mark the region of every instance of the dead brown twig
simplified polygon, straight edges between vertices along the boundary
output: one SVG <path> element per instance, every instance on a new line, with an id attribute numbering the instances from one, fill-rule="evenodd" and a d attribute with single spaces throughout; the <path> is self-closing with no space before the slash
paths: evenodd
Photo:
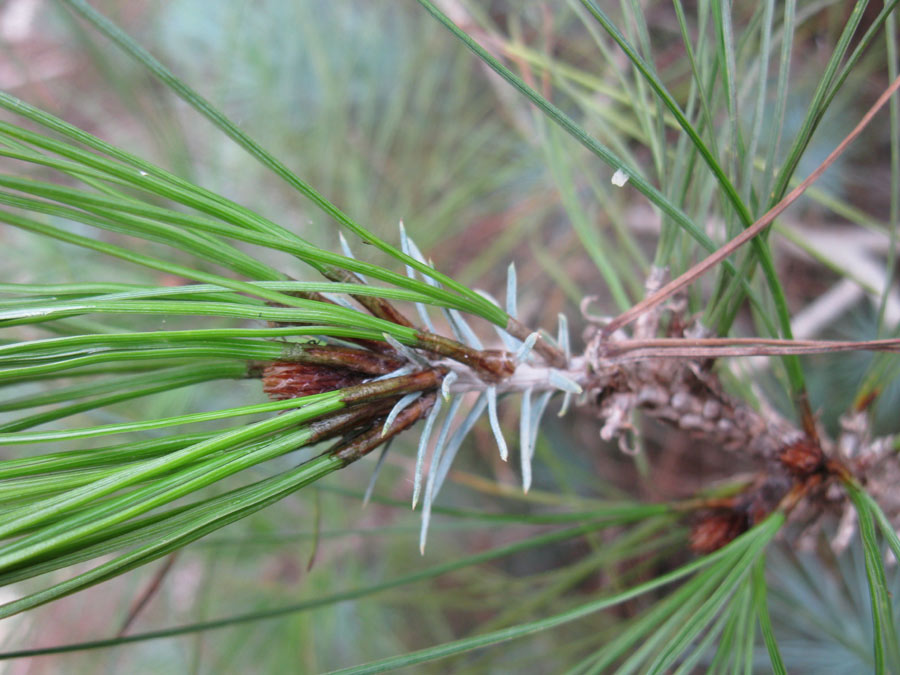
<path id="1" fill-rule="evenodd" d="M 618 363 L 626 361 L 659 358 L 695 358 L 699 359 L 729 357 L 799 355 L 820 354 L 851 351 L 900 351 L 900 339 L 891 339 L 863 341 L 793 340 L 758 338 L 661 338 L 657 339 L 630 339 L 603 343 L 602 356 L 612 362 Z"/>
<path id="2" fill-rule="evenodd" d="M 760 234 L 782 213 L 808 189 L 836 160 L 868 125 L 877 113 L 900 87 L 899 76 L 881 95 L 856 126 L 814 171 L 776 205 L 739 235 L 725 244 L 717 251 L 678 277 L 616 317 L 602 328 L 603 335 L 607 336 L 629 324 L 649 310 L 659 305 L 680 290 L 692 283 L 706 272 L 724 260 L 742 246 Z"/>
<path id="3" fill-rule="evenodd" d="M 177 556 L 177 552 L 169 555 L 165 560 L 162 566 L 158 569 L 149 582 L 132 604 L 126 617 L 117 633 L 117 637 L 123 637 L 140 614 L 158 592 L 162 586 L 164 580 L 172 568 Z"/>

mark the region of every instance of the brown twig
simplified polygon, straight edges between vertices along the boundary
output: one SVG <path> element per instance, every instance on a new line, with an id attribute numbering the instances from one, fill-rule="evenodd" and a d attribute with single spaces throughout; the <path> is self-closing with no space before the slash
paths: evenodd
<path id="1" fill-rule="evenodd" d="M 660 338 L 656 339 L 631 339 L 602 343 L 601 356 L 612 362 L 617 362 L 658 358 L 704 358 L 819 354 L 852 351 L 900 351 L 900 339 L 860 341 L 794 340 L 757 338 Z"/>
<path id="2" fill-rule="evenodd" d="M 116 636 L 120 638 L 124 636 L 138 616 L 145 608 L 160 589 L 165 578 L 171 569 L 177 557 L 177 552 L 173 552 L 165 560 L 163 564 L 157 571 L 143 590 L 134 601 L 131 606 L 125 620 L 122 624 Z"/>
<path id="3" fill-rule="evenodd" d="M 742 246 L 760 234 L 782 213 L 808 189 L 834 162 L 871 121 L 874 116 L 900 87 L 899 76 L 882 94 L 856 126 L 816 169 L 800 184 L 764 215 L 740 234 L 725 244 L 717 251 L 684 273 L 609 322 L 602 330 L 603 336 L 608 336 L 617 330 L 627 325 L 652 308 L 657 306 L 683 288 L 692 283 L 710 269 L 725 259 Z"/>
<path id="4" fill-rule="evenodd" d="M 318 489 L 314 489 L 314 503 L 313 534 L 312 549 L 309 556 L 306 568 L 307 573 L 312 570 L 318 557 L 321 534 L 322 509 L 321 506 L 321 491 Z"/>

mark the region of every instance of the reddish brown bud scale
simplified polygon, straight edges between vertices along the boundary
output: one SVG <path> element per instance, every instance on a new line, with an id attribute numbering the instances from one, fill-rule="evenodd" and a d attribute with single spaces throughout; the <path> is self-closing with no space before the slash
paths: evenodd
<path id="1" fill-rule="evenodd" d="M 786 469 L 792 474 L 799 477 L 807 477 L 823 468 L 825 460 L 824 454 L 819 446 L 808 438 L 803 438 L 781 449 L 779 460 Z"/>
<path id="2" fill-rule="evenodd" d="M 694 525 L 690 537 L 690 545 L 693 551 L 700 554 L 706 554 L 711 553 L 726 545 L 748 529 L 748 523 L 746 515 L 737 511 L 732 510 L 708 514 Z"/>
<path id="3" fill-rule="evenodd" d="M 282 358 L 287 361 L 348 370 L 375 376 L 388 374 L 404 365 L 405 361 L 396 355 L 386 355 L 365 350 L 331 345 L 303 344 L 290 344 L 285 346 Z"/>
<path id="4" fill-rule="evenodd" d="M 264 367 L 262 380 L 264 392 L 272 399 L 279 400 L 305 396 L 340 389 L 361 383 L 365 376 L 348 370 L 329 367 L 321 365 L 286 362 L 274 362 Z"/>

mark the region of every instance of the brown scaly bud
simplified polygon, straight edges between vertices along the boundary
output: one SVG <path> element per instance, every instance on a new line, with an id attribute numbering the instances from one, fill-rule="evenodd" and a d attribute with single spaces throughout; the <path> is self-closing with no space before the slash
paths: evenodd
<path id="1" fill-rule="evenodd" d="M 693 551 L 699 554 L 707 554 L 713 552 L 729 543 L 748 529 L 748 520 L 746 514 L 735 510 L 724 510 L 719 512 L 710 513 L 697 522 L 693 527 L 690 537 L 690 545 Z"/>
<path id="2" fill-rule="evenodd" d="M 366 376 L 360 373 L 321 365 L 290 362 L 272 362 L 263 369 L 263 389 L 270 398 L 280 400 L 311 395 L 343 388 L 361 383 Z"/>
<path id="3" fill-rule="evenodd" d="M 822 469 L 825 463 L 824 453 L 818 445 L 807 438 L 802 438 L 784 447 L 780 452 L 778 459 L 785 468 L 793 475 L 800 478 L 808 477 Z"/>

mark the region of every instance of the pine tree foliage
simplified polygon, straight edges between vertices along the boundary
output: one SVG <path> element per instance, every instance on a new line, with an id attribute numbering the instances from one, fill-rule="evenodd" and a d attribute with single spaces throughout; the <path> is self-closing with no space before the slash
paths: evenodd
<path id="1" fill-rule="evenodd" d="M 487 3 L 433 0 L 391 9 L 338 3 L 259 3 L 242 17 L 252 29 L 269 13 L 290 12 L 268 37 L 284 68 L 271 64 L 263 94 L 247 102 L 202 92 L 202 68 L 181 70 L 85 0 L 59 0 L 55 18 L 107 63 L 107 84 L 126 93 L 151 133 L 161 117 L 174 169 L 155 159 L 20 92 L 0 91 L 0 233 L 8 275 L 0 288 L 0 576 L 0 619 L 50 621 L 44 609 L 130 579 L 143 579 L 117 635 L 69 644 L 6 647 L 3 659 L 94 650 L 224 629 L 303 620 L 306 612 L 376 595 L 375 609 L 339 620 L 326 646 L 304 622 L 304 669 L 367 673 L 438 662 L 459 672 L 521 669 L 538 672 L 900 672 L 900 637 L 896 626 L 900 464 L 894 410 L 900 307 L 893 272 L 900 221 L 900 125 L 896 1 L 838 6 L 766 1 L 749 8 L 714 2 L 606 6 L 598 1 Z M 303 599 L 134 633 L 131 624 L 178 571 L 181 555 L 226 541 L 230 531 L 260 537 L 309 495 L 310 573 L 331 582 Z M 411 505 L 418 522 L 402 526 L 403 545 L 428 557 L 398 558 L 387 516 L 371 532 L 383 546 L 380 559 L 320 559 L 319 544 L 363 535 L 355 523 L 377 508 L 393 514 Z M 867 210 L 828 179 L 860 163 L 847 150 L 865 142 L 883 153 L 884 208 Z M 224 62 L 227 10 L 217 9 L 194 27 L 188 13 L 169 37 L 180 49 L 195 42 Z M 867 304 L 860 331 L 836 331 L 844 312 L 826 312 L 840 286 Z M 801 208 L 840 217 L 844 244 L 791 216 Z M 468 554 L 452 549 L 454 530 L 475 530 L 490 546 Z M 240 167 L 240 177 L 215 178 L 195 151 L 203 145 L 219 162 Z M 160 94 L 149 116 L 128 80 L 150 77 Z M 328 134 L 303 116 L 314 109 L 340 136 L 342 154 L 318 144 Z M 230 77 L 253 79 L 253 52 L 239 43 Z M 830 363 L 850 370 L 840 403 L 831 402 Z M 301 131 L 241 122 L 242 104 L 267 121 L 278 115 Z M 427 34 L 422 51 L 381 38 L 388 24 L 400 35 Z M 392 213 L 377 196 L 395 181 L 399 227 L 382 225 Z M 801 279 L 792 267 L 830 271 L 835 287 Z M 459 506 L 461 488 L 502 507 Z M 813 84 L 804 60 L 812 43 L 820 45 Z M 421 618 L 430 639 L 400 636 Z M 215 659 L 247 658 L 220 641 Z M 342 45 L 357 40 L 366 58 L 356 63 Z M 343 530 L 322 531 L 321 518 L 343 518 Z M 154 577 L 125 575 L 162 559 Z M 429 49 L 442 56 L 443 70 L 425 62 Z M 290 40 L 300 30 L 311 61 Z M 541 571 L 515 572 L 527 560 L 540 562 Z M 459 226 L 462 212 L 487 231 Z M 357 585 L 342 583 L 344 569 L 356 570 Z M 365 84 L 394 73 L 368 96 Z M 262 198 L 244 185 L 270 185 Z"/>

